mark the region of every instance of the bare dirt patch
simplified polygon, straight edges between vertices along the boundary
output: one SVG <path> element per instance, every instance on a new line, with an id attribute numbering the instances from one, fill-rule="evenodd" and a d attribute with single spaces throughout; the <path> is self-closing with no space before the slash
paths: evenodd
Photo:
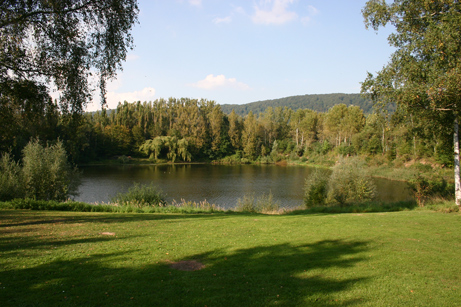
<path id="1" fill-rule="evenodd" d="M 109 236 L 115 236 L 115 233 L 113 232 L 103 232 L 99 234 Z"/>
<path id="2" fill-rule="evenodd" d="M 182 261 L 171 263 L 170 266 L 172 268 L 181 271 L 196 271 L 205 268 L 205 265 L 197 261 L 193 260 L 189 260 L 187 261 Z"/>

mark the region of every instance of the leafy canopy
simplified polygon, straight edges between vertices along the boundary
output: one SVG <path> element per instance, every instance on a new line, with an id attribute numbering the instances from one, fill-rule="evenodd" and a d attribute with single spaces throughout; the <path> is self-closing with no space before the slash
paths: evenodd
<path id="1" fill-rule="evenodd" d="M 396 0 L 389 4 L 382 0 L 369 0 L 362 11 L 366 26 L 378 30 L 379 26 L 393 25 L 395 29 L 394 33 L 389 36 L 389 44 L 396 48 L 389 63 L 379 72 L 376 77 L 370 74 L 362 85 L 362 92 L 370 94 L 374 100 L 382 103 L 397 102 L 404 106 L 429 113 L 436 111 L 459 111 L 461 107 L 461 39 L 461 5 L 458 0 Z"/>
<path id="2" fill-rule="evenodd" d="M 62 111 L 76 113 L 82 112 L 91 95 L 93 89 L 89 80 L 91 75 L 96 75 L 103 103 L 105 104 L 106 82 L 115 76 L 117 70 L 121 68 L 121 63 L 126 57 L 127 49 L 134 47 L 130 30 L 137 21 L 138 7 L 136 0 L 6 0 L 0 2 L 0 83 L 11 88 L 16 81 L 27 80 L 49 86 L 53 83 L 61 93 L 60 100 Z M 2 92 L 0 98 L 5 98 Z"/>

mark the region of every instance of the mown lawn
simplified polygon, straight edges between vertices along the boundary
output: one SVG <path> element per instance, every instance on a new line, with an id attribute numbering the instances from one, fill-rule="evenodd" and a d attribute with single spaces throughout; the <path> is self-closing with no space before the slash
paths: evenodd
<path id="1" fill-rule="evenodd" d="M 307 215 L 284 215 L 280 216 L 229 214 L 200 214 L 194 215 L 87 213 L 5 210 L 0 210 L 0 306 L 295 306 L 461 306 L 461 217 L 459 213 L 445 214 L 426 211 L 409 211 L 389 213 Z M 200 270 L 184 271 L 172 267 L 175 262 L 192 260 L 204 266 Z"/>

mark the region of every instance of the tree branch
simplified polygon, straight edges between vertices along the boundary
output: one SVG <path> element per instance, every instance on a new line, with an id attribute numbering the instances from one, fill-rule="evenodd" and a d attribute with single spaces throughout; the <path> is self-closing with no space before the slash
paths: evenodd
<path id="1" fill-rule="evenodd" d="M 81 5 L 64 10 L 60 11 L 56 10 L 46 11 L 48 10 L 38 10 L 27 13 L 13 19 L 7 20 L 1 23 L 0 24 L 0 28 L 1 28 L 14 24 L 16 24 L 31 17 L 38 15 L 49 15 L 61 13 L 67 14 L 73 12 L 78 11 L 89 6 L 91 4 L 97 1 L 95 0 L 89 0 Z"/>

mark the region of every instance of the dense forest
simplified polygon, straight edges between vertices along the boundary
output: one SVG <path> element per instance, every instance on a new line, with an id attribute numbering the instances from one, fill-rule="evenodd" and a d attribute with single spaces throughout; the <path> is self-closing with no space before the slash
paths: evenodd
<path id="1" fill-rule="evenodd" d="M 246 104 L 232 104 L 222 105 L 222 109 L 224 113 L 229 114 L 234 110 L 237 115 L 244 116 L 248 114 L 251 110 L 255 114 L 263 113 L 269 107 L 286 107 L 295 111 L 299 109 L 309 109 L 320 112 L 327 112 L 332 107 L 338 104 L 344 104 L 347 106 L 357 106 L 361 108 L 365 114 L 370 114 L 374 111 L 373 107 L 374 105 L 372 101 L 359 94 L 350 94 L 336 93 L 334 94 L 327 94 L 305 95 L 292 96 L 283 98 L 268 100 L 254 102 Z M 386 110 L 392 113 L 395 111 L 395 105 L 391 104 L 386 106 Z"/>
<path id="2" fill-rule="evenodd" d="M 109 112 L 105 110 L 76 116 L 61 114 L 55 104 L 48 100 L 40 110 L 30 109 L 26 104 L 7 114 L 8 125 L 3 125 L 1 152 L 10 152 L 19 160 L 23 149 L 30 139 L 39 139 L 42 143 L 53 142 L 57 139 L 62 140 L 72 163 L 86 163 L 98 160 L 134 157 L 147 158 L 154 162 L 163 161 L 177 162 L 212 161 L 244 162 L 257 161 L 264 163 L 276 162 L 282 159 L 302 159 L 307 160 L 324 155 L 349 155 L 384 156 L 387 160 L 404 162 L 412 159 L 431 158 L 442 164 L 452 165 L 452 138 L 449 126 L 433 125 L 399 109 L 390 115 L 383 113 L 366 113 L 357 106 L 338 104 L 323 112 L 300 108 L 295 111 L 288 107 L 268 107 L 258 115 L 251 111 L 244 118 L 233 111 L 228 115 L 214 101 L 183 98 L 179 99 L 171 98 L 148 102 L 120 103 L 116 109 Z"/>

